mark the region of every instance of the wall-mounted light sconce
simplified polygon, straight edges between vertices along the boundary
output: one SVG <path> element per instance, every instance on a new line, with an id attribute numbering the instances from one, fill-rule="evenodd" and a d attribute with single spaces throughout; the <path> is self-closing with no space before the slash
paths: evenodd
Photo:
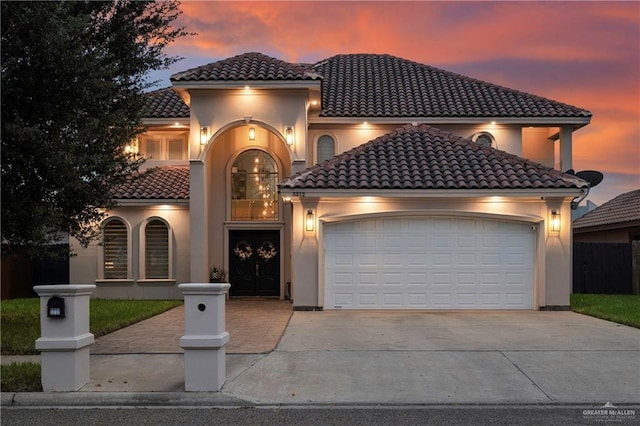
<path id="1" fill-rule="evenodd" d="M 559 232 L 561 227 L 561 215 L 555 210 L 551 211 L 550 230 L 553 232 Z"/>
<path id="2" fill-rule="evenodd" d="M 137 154 L 138 152 L 138 148 L 139 142 L 137 137 L 131 141 L 131 142 L 126 145 L 125 146 L 124 150 L 125 154 Z"/>
<path id="3" fill-rule="evenodd" d="M 254 127 L 250 127 L 249 130 L 249 140 L 254 141 L 256 136 L 256 132 Z"/>
<path id="4" fill-rule="evenodd" d="M 286 144 L 290 146 L 292 146 L 294 143 L 294 130 L 292 126 L 288 126 L 286 127 L 285 128 L 285 136 Z"/>
<path id="5" fill-rule="evenodd" d="M 200 132 L 200 144 L 202 145 L 206 145 L 208 141 L 208 127 L 204 126 L 202 126 Z"/>
<path id="6" fill-rule="evenodd" d="M 306 214 L 305 219 L 305 230 L 310 232 L 315 230 L 315 216 L 313 212 L 313 210 L 309 209 Z"/>

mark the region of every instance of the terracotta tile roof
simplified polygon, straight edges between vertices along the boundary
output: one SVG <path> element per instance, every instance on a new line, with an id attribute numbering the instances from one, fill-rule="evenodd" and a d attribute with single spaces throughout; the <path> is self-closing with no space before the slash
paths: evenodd
<path id="1" fill-rule="evenodd" d="M 118 199 L 142 199 L 165 200 L 185 200 L 189 199 L 189 166 L 166 166 L 151 169 L 147 172 L 137 176 L 132 177 L 131 181 L 113 189 L 113 198 Z"/>
<path id="2" fill-rule="evenodd" d="M 146 94 L 146 110 L 145 117 L 152 118 L 184 118 L 190 116 L 190 108 L 172 88 L 164 88 Z"/>
<path id="3" fill-rule="evenodd" d="M 188 81 L 321 80 L 322 88 L 322 104 L 321 117 L 414 117 L 437 118 L 473 117 L 510 118 L 518 117 L 557 118 L 581 118 L 587 120 L 592 116 L 590 112 L 573 106 L 475 79 L 390 55 L 374 54 L 351 54 L 337 55 L 314 64 L 298 64 L 290 63 L 258 53 L 250 52 L 174 74 L 171 78 L 172 82 Z M 152 111 L 160 117 L 173 116 L 176 107 L 165 109 L 159 104 Z M 186 113 L 180 108 L 180 114 Z"/>
<path id="4" fill-rule="evenodd" d="M 389 55 L 367 54 L 349 54 L 335 56 L 315 64 L 312 68 L 323 76 L 322 89 L 322 110 L 319 116 L 332 117 L 557 117 L 572 117 L 587 118 L 592 116 L 590 112 L 576 107 L 482 81 Z"/>
<path id="5" fill-rule="evenodd" d="M 537 189 L 586 187 L 587 183 L 579 178 L 498 150 L 482 146 L 471 141 L 426 125 L 413 126 L 407 125 L 294 175 L 278 184 L 280 188 L 303 189 L 395 189 L 399 190 L 434 189 Z"/>
<path id="6" fill-rule="evenodd" d="M 632 222 L 640 223 L 640 188 L 632 191 L 622 194 L 608 201 L 574 221 L 573 226 L 575 230 L 595 227 L 629 223 Z"/>
<path id="7" fill-rule="evenodd" d="M 199 81 L 220 80 L 224 81 L 251 80 L 315 80 L 320 78 L 308 64 L 293 64 L 259 53 L 251 52 L 177 73 L 171 76 L 171 81 Z"/>

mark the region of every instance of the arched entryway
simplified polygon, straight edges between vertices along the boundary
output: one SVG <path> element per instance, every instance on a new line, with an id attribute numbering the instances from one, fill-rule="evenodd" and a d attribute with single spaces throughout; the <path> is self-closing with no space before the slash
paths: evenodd
<path id="1" fill-rule="evenodd" d="M 283 203 L 278 194 L 277 183 L 291 173 L 293 153 L 281 134 L 269 125 L 253 122 L 227 126 L 214 136 L 202 154 L 205 206 L 203 217 L 207 221 L 204 235 L 206 242 L 205 254 L 208 268 L 217 267 L 225 269 L 231 286 L 230 296 L 257 296 L 284 297 L 285 282 L 290 281 L 289 238 L 291 214 L 291 206 Z M 193 244 L 192 261 L 201 251 Z M 192 203 L 197 205 L 200 199 L 196 193 L 192 193 Z M 199 238 L 198 232 L 193 232 L 192 238 Z M 192 219 L 198 219 L 194 213 Z"/>
<path id="2" fill-rule="evenodd" d="M 280 260 L 281 254 L 280 229 L 264 229 L 263 224 L 275 224 L 280 219 L 277 186 L 279 175 L 278 164 L 268 152 L 258 149 L 249 149 L 239 154 L 232 164 L 230 183 L 231 206 L 230 217 L 231 221 L 240 224 L 240 229 L 230 229 L 228 253 L 229 259 L 229 281 L 231 285 L 230 296 L 266 296 L 275 297 L 280 295 Z"/>

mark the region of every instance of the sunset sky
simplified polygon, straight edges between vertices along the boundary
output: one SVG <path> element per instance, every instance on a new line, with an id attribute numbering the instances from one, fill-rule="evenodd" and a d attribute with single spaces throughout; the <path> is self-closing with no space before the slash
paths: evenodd
<path id="1" fill-rule="evenodd" d="M 598 170 L 604 173 L 604 181 L 590 192 L 589 199 L 599 205 L 621 193 L 640 188 L 640 2 L 634 2 L 261 2 L 197 2 L 183 1 L 180 24 L 198 35 L 179 40 L 168 52 L 185 58 L 170 69 L 151 75 L 160 81 L 157 87 L 169 87 L 169 76 L 173 73 L 247 52 L 257 51 L 289 62 L 316 62 L 339 53 L 386 53 L 570 104 L 591 111 L 593 115 L 591 123 L 573 134 L 573 165 L 575 170 Z"/>

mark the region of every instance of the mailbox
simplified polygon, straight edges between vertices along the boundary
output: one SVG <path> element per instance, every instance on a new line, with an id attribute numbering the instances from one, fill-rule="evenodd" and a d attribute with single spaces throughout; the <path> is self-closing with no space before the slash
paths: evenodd
<path id="1" fill-rule="evenodd" d="M 52 318 L 65 318 L 65 306 L 64 299 L 58 296 L 53 296 L 48 299 L 47 304 L 47 317 Z"/>

